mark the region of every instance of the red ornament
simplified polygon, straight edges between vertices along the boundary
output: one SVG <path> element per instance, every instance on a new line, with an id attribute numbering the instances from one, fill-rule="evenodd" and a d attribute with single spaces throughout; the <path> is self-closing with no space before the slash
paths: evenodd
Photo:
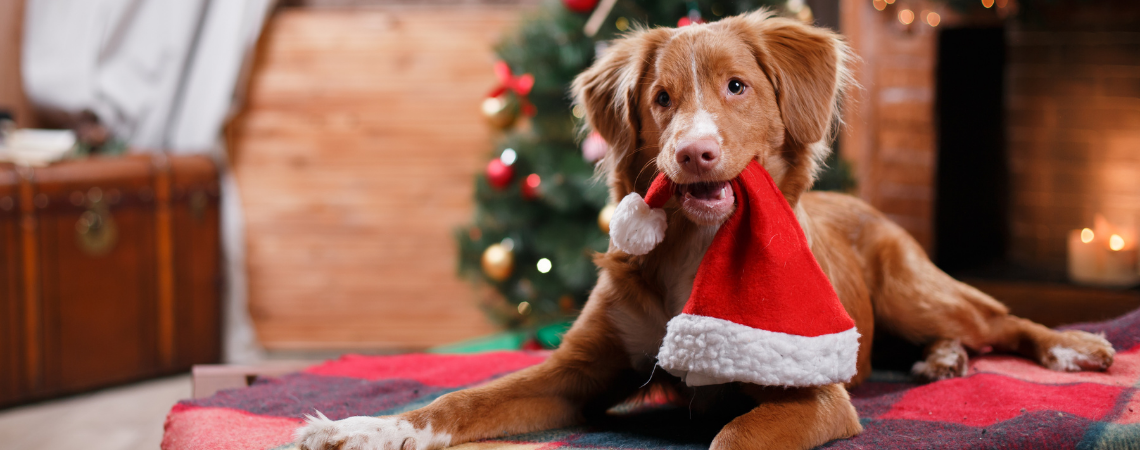
<path id="1" fill-rule="evenodd" d="M 547 350 L 543 346 L 537 339 L 533 338 L 528 338 L 521 346 L 520 350 L 533 351 L 538 351 Z"/>
<path id="2" fill-rule="evenodd" d="M 500 190 L 508 186 L 513 178 L 514 174 L 514 169 L 510 166 L 505 164 L 498 157 L 490 161 L 486 168 L 486 174 L 488 183 L 493 187 Z"/>
<path id="3" fill-rule="evenodd" d="M 531 173 L 527 177 L 521 186 L 520 191 L 522 197 L 527 200 L 533 200 L 537 198 L 539 193 L 538 189 L 541 183 L 541 178 L 536 174 Z"/>
<path id="4" fill-rule="evenodd" d="M 564 6 L 568 9 L 577 13 L 587 13 L 592 11 L 598 4 L 598 0 L 563 0 Z"/>
<path id="5" fill-rule="evenodd" d="M 694 24 L 701 24 L 706 23 L 702 18 L 700 12 L 697 10 L 691 10 L 688 15 L 679 19 L 677 23 L 677 28 L 683 27 Z"/>

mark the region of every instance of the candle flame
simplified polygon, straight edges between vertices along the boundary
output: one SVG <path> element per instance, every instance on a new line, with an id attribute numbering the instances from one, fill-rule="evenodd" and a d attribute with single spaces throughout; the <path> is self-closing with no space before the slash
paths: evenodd
<path id="1" fill-rule="evenodd" d="M 1109 243 L 1110 249 L 1114 251 L 1119 251 L 1123 249 L 1125 244 L 1124 239 L 1117 234 L 1113 234 L 1110 238 Z"/>
<path id="2" fill-rule="evenodd" d="M 1088 228 L 1083 228 L 1080 234 L 1080 238 L 1083 243 L 1090 243 L 1095 237 L 1094 231 Z"/>

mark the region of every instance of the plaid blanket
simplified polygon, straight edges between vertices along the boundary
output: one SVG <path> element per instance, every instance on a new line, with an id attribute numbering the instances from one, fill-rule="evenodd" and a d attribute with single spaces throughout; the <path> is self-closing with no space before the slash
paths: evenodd
<path id="1" fill-rule="evenodd" d="M 1103 333 L 1118 351 L 1114 365 L 1105 373 L 1065 373 L 1049 371 L 1025 359 L 1007 356 L 974 357 L 967 377 L 918 385 L 903 374 L 877 374 L 850 393 L 866 431 L 855 438 L 828 443 L 825 447 L 838 449 L 951 448 L 1140 448 L 1140 309 L 1113 321 L 1069 327 Z M 472 355 L 345 356 L 284 377 L 258 380 L 249 388 L 221 392 L 209 398 L 183 401 L 173 407 L 165 422 L 164 450 L 214 449 L 289 449 L 293 430 L 301 423 L 301 417 L 317 408 L 333 420 L 355 415 L 387 415 L 419 408 L 446 393 L 478 384 L 543 361 L 546 352 L 494 352 Z M 463 445 L 469 449 L 507 447 L 516 450 L 599 448 L 634 449 L 706 449 L 721 423 L 709 423 L 681 408 L 635 408 L 641 412 L 616 415 L 606 423 L 496 439 Z"/>

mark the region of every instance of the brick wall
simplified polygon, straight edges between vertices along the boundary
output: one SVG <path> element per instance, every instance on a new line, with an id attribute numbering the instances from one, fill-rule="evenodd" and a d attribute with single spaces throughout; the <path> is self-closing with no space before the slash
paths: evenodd
<path id="1" fill-rule="evenodd" d="M 1011 27 L 1007 35 L 1006 114 L 1010 177 L 1010 258 L 1027 266 L 1060 271 L 1065 267 L 1067 231 L 1092 225 L 1093 215 L 1099 212 L 1118 222 L 1140 219 L 1140 208 L 1140 31 L 1109 31 L 1094 15 L 1088 28 L 1069 21 L 1063 31 L 1044 26 Z"/>
<path id="2" fill-rule="evenodd" d="M 844 118 L 846 125 L 842 132 L 842 154 L 855 168 L 859 195 L 908 231 L 929 251 L 933 240 L 932 217 L 934 190 L 934 166 L 936 158 L 934 120 L 934 74 L 936 35 L 933 28 L 917 23 L 908 28 L 902 26 L 896 18 L 897 10 L 893 6 L 884 11 L 876 11 L 868 0 L 843 0 L 841 4 L 841 29 L 862 61 L 855 66 L 855 75 L 862 88 L 851 93 L 845 105 Z"/>

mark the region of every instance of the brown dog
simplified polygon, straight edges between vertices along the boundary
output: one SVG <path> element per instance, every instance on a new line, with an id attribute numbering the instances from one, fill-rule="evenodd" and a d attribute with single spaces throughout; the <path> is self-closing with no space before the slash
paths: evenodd
<path id="1" fill-rule="evenodd" d="M 733 207 L 698 194 L 735 177 L 754 159 L 770 173 L 797 216 L 814 253 L 861 333 L 858 372 L 850 384 L 857 384 L 870 374 L 871 339 L 877 326 L 927 348 L 927 359 L 915 365 L 915 373 L 933 379 L 965 375 L 968 349 L 1016 352 L 1054 370 L 1105 370 L 1112 362 L 1115 350 L 1101 337 L 1078 331 L 1057 332 L 1011 314 L 995 299 L 940 272 L 908 234 L 862 201 L 840 194 L 806 192 L 828 150 L 825 141 L 835 119 L 837 98 L 847 83 L 848 46 L 834 33 L 758 12 L 705 25 L 638 31 L 615 43 L 598 62 L 576 79 L 572 91 L 587 113 L 588 123 L 613 146 L 604 163 L 613 199 L 644 191 L 659 171 L 679 185 L 679 199 L 668 204 L 668 230 L 664 241 L 646 256 L 632 256 L 613 248 L 597 258 L 601 276 L 587 304 L 561 346 L 546 362 L 480 387 L 445 395 L 423 409 L 391 417 L 355 417 L 333 422 L 319 416 L 297 431 L 297 441 L 303 449 L 433 449 L 486 438 L 573 425 L 635 394 L 650 376 L 659 386 L 676 387 L 680 381 L 660 371 L 651 375 L 667 322 L 679 313 L 689 296 L 696 269 L 719 224 L 731 214 Z M 713 449 L 808 448 L 861 432 L 857 416 L 843 385 L 788 389 L 736 384 L 726 391 L 755 402 L 755 407 L 730 421 L 713 440 Z M 688 388 L 675 393 L 687 402 Z"/>

